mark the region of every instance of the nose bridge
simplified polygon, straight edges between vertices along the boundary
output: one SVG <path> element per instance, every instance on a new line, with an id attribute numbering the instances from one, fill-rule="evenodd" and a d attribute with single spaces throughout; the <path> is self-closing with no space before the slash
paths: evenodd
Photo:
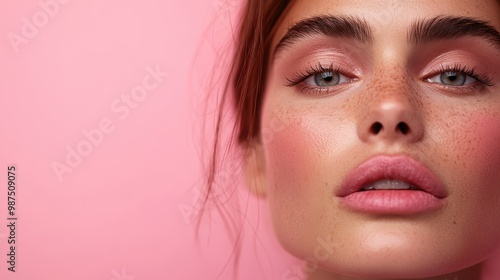
<path id="1" fill-rule="evenodd" d="M 369 89 L 369 94 L 371 97 L 373 105 L 377 104 L 382 107 L 387 109 L 389 108 L 393 108 L 397 105 L 400 105 L 397 107 L 405 106 L 409 106 L 411 97 L 408 93 L 410 89 L 401 81 L 394 79 L 385 79 L 382 81 L 377 81 L 374 86 Z"/>
<path id="2" fill-rule="evenodd" d="M 369 94 L 372 98 L 372 103 L 369 109 L 372 113 L 377 114 L 385 119 L 399 118 L 404 114 L 409 114 L 414 112 L 413 104 L 414 102 L 414 95 L 412 94 L 412 90 L 404 74 L 400 73 L 399 75 L 388 75 L 385 77 L 378 77 L 371 88 L 368 90 Z"/>
<path id="3" fill-rule="evenodd" d="M 364 141 L 396 141 L 414 142 L 421 138 L 423 131 L 423 125 L 418 113 L 418 106 L 415 94 L 404 70 L 393 68 L 386 68 L 378 71 L 379 75 L 375 75 L 363 96 L 366 96 L 364 109 L 359 122 L 359 137 Z"/>

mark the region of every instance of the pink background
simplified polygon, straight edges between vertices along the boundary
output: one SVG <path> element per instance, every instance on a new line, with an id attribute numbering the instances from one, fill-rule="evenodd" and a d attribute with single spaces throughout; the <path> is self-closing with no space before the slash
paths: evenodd
<path id="1" fill-rule="evenodd" d="M 194 234 L 194 218 L 199 208 L 197 197 L 203 188 L 199 157 L 200 144 L 196 137 L 207 91 L 205 86 L 217 46 L 228 33 L 230 11 L 234 12 L 237 3 L 218 0 L 172 1 L 155 0 L 133 1 L 118 0 L 52 1 L 25 0 L 6 2 L 0 12 L 0 125 L 1 134 L 0 157 L 0 230 L 0 279 L 46 280 L 87 280 L 215 279 L 228 261 L 234 245 L 228 240 L 224 226 L 214 220 L 210 231 L 205 230 L 197 243 Z M 265 221 L 260 221 L 259 240 L 247 222 L 241 273 L 251 279 L 277 279 L 290 267 L 271 234 L 265 232 Z M 14 163 L 18 168 L 17 253 L 16 273 L 7 272 L 7 185 L 7 167 Z M 63 172 L 60 181 L 53 167 L 54 162 L 65 164 L 69 150 L 79 148 L 85 154 L 79 162 L 75 160 L 70 172 Z M 94 131 L 107 119 L 115 129 L 96 138 L 95 145 L 87 146 L 83 130 Z M 149 78 L 148 66 L 169 74 L 158 81 Z M 133 109 L 121 101 L 121 95 L 132 96 L 132 91 L 138 98 Z M 140 93 L 144 78 L 151 89 Z M 220 279 L 233 279 L 227 269 Z M 253 198 L 249 211 L 255 210 L 256 202 Z"/>
<path id="2" fill-rule="evenodd" d="M 46 0 L 9 1 L 0 11 L 0 142 L 0 176 L 2 184 L 0 191 L 0 279 L 33 280 L 56 279 L 89 280 L 215 279 L 223 271 L 219 279 L 234 279 L 229 270 L 223 270 L 234 248 L 223 223 L 216 219 L 204 225 L 199 240 L 194 237 L 194 218 L 199 208 L 198 198 L 203 187 L 199 156 L 201 149 L 199 131 L 207 89 L 206 85 L 214 61 L 220 61 L 218 55 L 223 54 L 238 0 L 145 1 L 105 0 L 64 1 Z M 244 202 L 249 202 L 243 229 L 243 244 L 239 279 L 280 279 L 297 271 L 297 263 L 281 249 L 271 233 L 265 206 L 240 187 L 239 194 Z M 10 163 L 17 166 L 17 273 L 7 272 L 7 214 L 6 195 L 7 167 Z M 68 165 L 68 160 L 73 161 L 67 172 L 57 175 L 53 164 Z M 122 99 L 134 95 L 138 101 L 129 106 Z M 150 69 L 166 73 L 163 77 L 152 77 Z M 83 155 L 80 160 L 67 154 L 79 150 Z M 87 133 L 95 133 L 94 145 L 87 141 Z M 108 122 L 103 132 L 96 132 L 103 122 Z"/>

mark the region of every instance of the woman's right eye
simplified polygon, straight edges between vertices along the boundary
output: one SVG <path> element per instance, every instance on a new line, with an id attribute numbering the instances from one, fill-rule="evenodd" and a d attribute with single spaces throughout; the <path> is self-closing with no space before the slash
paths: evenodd
<path id="1" fill-rule="evenodd" d="M 338 72 L 329 70 L 327 71 L 319 72 L 315 74 L 313 74 L 306 78 L 304 81 L 307 85 L 315 87 L 331 87 L 344 83 L 350 82 L 351 80 L 352 79 Z"/>
<path id="2" fill-rule="evenodd" d="M 344 71 L 340 68 L 335 68 L 332 64 L 326 67 L 319 63 L 315 66 L 312 66 L 306 70 L 293 75 L 292 78 L 285 78 L 289 82 L 284 86 L 295 87 L 304 93 L 310 93 L 327 94 L 335 92 L 338 86 L 357 80 L 354 76 L 350 76 L 343 73 L 351 73 L 348 71 Z"/>

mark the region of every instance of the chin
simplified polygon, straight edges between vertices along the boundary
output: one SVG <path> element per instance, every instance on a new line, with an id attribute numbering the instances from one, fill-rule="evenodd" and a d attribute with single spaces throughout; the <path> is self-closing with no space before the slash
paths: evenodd
<path id="1" fill-rule="evenodd" d="M 318 247 L 317 237 L 315 242 L 306 242 L 300 245 L 290 243 L 286 244 L 290 252 L 299 258 L 310 261 L 316 261 L 318 265 L 318 271 L 307 271 L 311 273 L 320 273 L 326 276 L 311 279 L 329 279 L 335 275 L 343 275 L 363 279 L 404 279 L 425 278 L 443 276 L 442 280 L 446 279 L 446 276 L 472 267 L 484 261 L 490 254 L 492 249 L 485 246 L 481 247 L 473 244 L 462 244 L 459 239 L 446 238 L 447 234 L 423 227 L 416 229 L 414 224 L 372 223 L 367 223 L 360 227 L 354 225 L 346 232 L 339 231 L 324 240 L 332 240 L 328 244 L 332 250 L 327 250 L 323 241 Z M 329 251 L 328 259 L 314 258 L 319 251 L 320 256 Z M 328 236 L 327 233 L 320 236 Z"/>
<path id="2" fill-rule="evenodd" d="M 460 246 L 450 250 L 445 246 L 440 246 L 439 240 L 426 240 L 409 235 L 405 236 L 399 236 L 392 234 L 380 233 L 366 237 L 362 240 L 352 240 L 356 247 L 344 247 L 342 252 L 340 250 L 327 261 L 321 264 L 324 269 L 335 273 L 349 276 L 362 278 L 389 279 L 400 279 L 424 278 L 444 275 L 463 270 L 473 266 L 479 263 L 485 259 L 484 254 L 469 254 L 465 251 L 459 250 Z"/>
<path id="3" fill-rule="evenodd" d="M 348 264 L 343 263 L 339 265 L 338 263 L 332 264 L 325 263 L 322 267 L 326 270 L 339 274 L 355 277 L 363 278 L 388 279 L 400 279 L 423 278 L 444 275 L 462 270 L 474 265 L 469 262 L 466 264 L 462 262 L 456 263 L 454 261 L 443 259 L 436 260 L 436 256 L 430 256 L 432 253 L 418 257 L 409 258 L 404 256 L 404 252 L 399 252 L 400 256 L 396 257 L 388 257 L 384 254 L 366 256 L 357 258 L 357 262 L 352 262 Z"/>

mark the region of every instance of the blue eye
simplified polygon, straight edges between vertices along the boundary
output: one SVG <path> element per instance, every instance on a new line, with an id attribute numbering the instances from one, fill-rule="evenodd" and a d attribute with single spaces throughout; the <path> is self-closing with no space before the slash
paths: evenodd
<path id="1" fill-rule="evenodd" d="M 303 81 L 308 85 L 318 87 L 330 87 L 335 86 L 339 84 L 345 83 L 350 81 L 350 78 L 346 77 L 346 76 L 341 74 L 338 72 L 328 70 L 321 72 L 312 74 Z"/>
<path id="2" fill-rule="evenodd" d="M 451 66 L 443 66 L 442 69 L 438 72 L 433 73 L 430 77 L 426 78 L 425 81 L 432 83 L 441 85 L 446 86 L 451 88 L 462 89 L 474 87 L 485 87 L 494 85 L 492 78 L 486 74 L 481 74 L 477 73 L 476 69 L 462 66 L 458 65 Z"/>
<path id="3" fill-rule="evenodd" d="M 313 66 L 306 70 L 302 72 L 295 74 L 293 78 L 287 78 L 288 84 L 284 84 L 287 86 L 300 86 L 301 90 L 329 91 L 336 86 L 342 84 L 350 82 L 355 79 L 345 75 L 343 71 L 338 68 L 334 68 L 333 64 L 327 67 L 323 67 L 319 62 L 316 66 Z"/>
<path id="4" fill-rule="evenodd" d="M 466 74 L 466 73 L 454 71 L 447 71 L 445 72 L 444 72 L 434 76 L 427 79 L 430 82 L 443 84 L 449 86 L 461 86 L 473 84 L 477 82 L 478 80 L 471 76 Z"/>

